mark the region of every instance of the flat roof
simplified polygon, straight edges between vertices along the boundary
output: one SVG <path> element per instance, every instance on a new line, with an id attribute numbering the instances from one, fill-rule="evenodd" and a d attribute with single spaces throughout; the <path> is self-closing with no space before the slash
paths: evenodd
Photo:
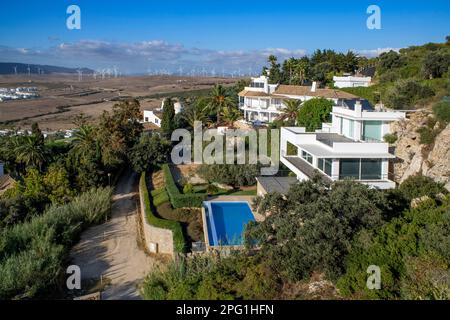
<path id="1" fill-rule="evenodd" d="M 297 146 L 311 154 L 321 158 L 371 158 L 380 159 L 380 158 L 384 159 L 395 158 L 395 156 L 389 153 L 363 153 L 357 152 L 357 145 L 355 144 L 356 149 L 354 153 L 335 152 L 319 145 L 315 144 L 301 144 Z"/>
<path id="2" fill-rule="evenodd" d="M 341 143 L 359 143 L 361 142 L 357 141 L 336 133 L 316 133 L 316 139 L 321 142 L 331 147 L 332 147 L 334 142 Z"/>
<path id="3" fill-rule="evenodd" d="M 284 195 L 287 194 L 291 186 L 291 185 L 295 184 L 298 180 L 294 177 L 283 177 L 265 176 L 261 176 L 256 178 L 256 179 L 264 189 L 267 193 L 277 192 Z"/>

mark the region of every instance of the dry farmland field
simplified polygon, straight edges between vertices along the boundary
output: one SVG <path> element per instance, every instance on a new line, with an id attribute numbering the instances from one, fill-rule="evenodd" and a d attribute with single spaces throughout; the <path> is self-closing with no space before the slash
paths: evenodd
<path id="1" fill-rule="evenodd" d="M 159 76 L 145 76 L 123 77 L 104 79 L 95 79 L 91 76 L 85 76 L 82 81 L 78 81 L 78 75 L 33 75 L 29 77 L 25 75 L 0 76 L 0 87 L 12 88 L 19 87 L 38 87 L 40 98 L 29 100 L 13 100 L 0 102 L 0 128 L 6 128 L 29 129 L 33 122 L 37 122 L 43 130 L 53 131 L 74 128 L 73 122 L 76 116 L 82 113 L 91 121 L 95 121 L 105 110 L 111 110 L 112 106 L 119 100 L 133 97 L 139 100 L 142 108 L 154 108 L 159 106 L 164 96 L 169 95 L 186 94 L 205 91 L 212 87 L 215 83 L 221 83 L 225 85 L 232 85 L 237 80 L 226 78 Z"/>

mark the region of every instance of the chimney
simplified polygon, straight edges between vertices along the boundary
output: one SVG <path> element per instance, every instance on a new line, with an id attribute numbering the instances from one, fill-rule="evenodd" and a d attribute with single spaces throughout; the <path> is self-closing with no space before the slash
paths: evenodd
<path id="1" fill-rule="evenodd" d="M 0 162 L 0 177 L 4 175 L 4 164 Z"/>
<path id="2" fill-rule="evenodd" d="M 315 81 L 312 83 L 311 92 L 316 92 L 317 84 L 317 82 Z"/>

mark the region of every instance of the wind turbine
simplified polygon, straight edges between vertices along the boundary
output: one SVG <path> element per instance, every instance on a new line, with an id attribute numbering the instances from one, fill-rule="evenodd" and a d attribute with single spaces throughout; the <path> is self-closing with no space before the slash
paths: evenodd
<path id="1" fill-rule="evenodd" d="M 81 82 L 82 80 L 82 75 L 83 73 L 81 69 L 79 69 L 77 70 L 78 76 L 78 81 Z"/>
<path id="2" fill-rule="evenodd" d="M 31 70 L 29 64 L 27 67 L 28 75 L 30 78 Z"/>
<path id="3" fill-rule="evenodd" d="M 17 66 L 12 67 L 14 68 L 14 72 L 16 76 L 17 74 Z"/>

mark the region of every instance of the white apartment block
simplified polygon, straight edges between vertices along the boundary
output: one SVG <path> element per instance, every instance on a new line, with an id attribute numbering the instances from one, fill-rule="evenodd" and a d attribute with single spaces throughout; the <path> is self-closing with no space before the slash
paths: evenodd
<path id="1" fill-rule="evenodd" d="M 371 81 L 371 77 L 351 76 L 341 76 L 343 77 L 333 76 L 334 86 L 338 88 L 359 87 L 367 87 L 370 85 Z"/>
<path id="2" fill-rule="evenodd" d="M 332 114 L 332 123 L 324 124 L 322 129 L 315 132 L 306 132 L 305 128 L 297 127 L 285 127 L 281 129 L 281 135 L 280 160 L 296 175 L 298 180 L 309 179 L 318 172 L 324 181 L 330 182 L 345 179 L 353 179 L 376 188 L 383 189 L 395 188 L 395 184 L 390 178 L 390 160 L 396 157 L 389 152 L 389 144 L 382 142 L 382 137 L 389 132 L 390 122 L 401 120 L 406 116 L 404 112 L 363 111 L 362 104 L 358 102 L 353 106 L 334 107 Z"/>
<path id="3" fill-rule="evenodd" d="M 322 97 L 332 100 L 336 105 L 341 103 L 344 99 L 357 99 L 358 97 L 348 93 L 333 89 L 323 89 L 317 88 L 316 82 L 311 86 L 281 85 L 273 84 L 269 84 L 267 76 L 261 76 L 256 78 L 252 78 L 251 84 L 239 93 L 239 107 L 243 112 L 245 121 L 258 121 L 270 123 L 281 115 L 285 107 L 284 100 L 292 99 L 296 100 L 305 101 L 313 98 Z"/>
<path id="4" fill-rule="evenodd" d="M 161 107 L 157 109 L 149 110 L 144 110 L 143 113 L 143 123 L 152 123 L 158 127 L 161 127 L 162 116 L 164 104 L 164 99 L 161 104 Z M 183 108 L 183 105 L 179 102 L 174 102 L 174 108 L 175 114 L 177 114 L 181 112 Z"/>

